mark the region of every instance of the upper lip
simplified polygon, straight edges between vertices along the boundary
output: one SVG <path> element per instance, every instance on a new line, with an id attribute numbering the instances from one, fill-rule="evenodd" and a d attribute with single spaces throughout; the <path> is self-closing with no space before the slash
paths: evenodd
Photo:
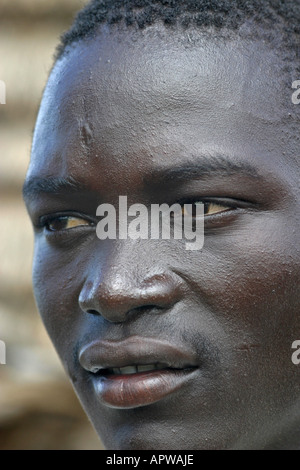
<path id="1" fill-rule="evenodd" d="M 117 341 L 101 340 L 97 340 L 80 348 L 79 355 L 79 362 L 84 369 L 89 372 L 94 372 L 102 369 L 115 368 L 120 368 L 132 365 L 163 364 L 169 368 L 183 369 L 190 367 L 197 367 L 194 354 L 190 351 L 171 344 L 171 343 L 153 338 L 133 336 Z"/>

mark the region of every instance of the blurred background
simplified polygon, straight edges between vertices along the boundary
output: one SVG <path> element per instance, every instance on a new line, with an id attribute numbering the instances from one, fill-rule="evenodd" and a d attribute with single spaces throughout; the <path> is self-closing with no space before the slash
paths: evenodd
<path id="1" fill-rule="evenodd" d="M 75 14 L 87 1 L 79 0 L 0 0 L 0 79 L 6 83 L 6 104 L 0 104 L 0 317 L 0 339 L 6 344 L 6 364 L 0 364 L 0 450 L 11 449 L 41 450 L 56 449 L 101 449 L 101 445 L 91 425 L 85 416 L 43 327 L 34 302 L 31 284 L 31 265 L 33 241 L 32 230 L 21 197 L 22 184 L 29 160 L 32 133 L 40 99 L 52 62 L 53 54 L 61 33 L 70 25 Z"/>

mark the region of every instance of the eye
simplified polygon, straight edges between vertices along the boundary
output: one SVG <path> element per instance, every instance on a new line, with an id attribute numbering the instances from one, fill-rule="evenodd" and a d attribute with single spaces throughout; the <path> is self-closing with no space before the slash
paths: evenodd
<path id="1" fill-rule="evenodd" d="M 82 226 L 89 226 L 92 224 L 87 220 L 83 219 L 79 217 L 69 216 L 60 216 L 58 217 L 52 218 L 45 221 L 43 225 L 44 225 L 45 229 L 51 232 L 56 232 L 64 230 L 69 230 Z"/>
<path id="2" fill-rule="evenodd" d="M 227 211 L 231 209 L 232 209 L 232 207 L 220 204 L 213 202 L 204 202 L 204 215 L 211 215 Z"/>
<path id="3" fill-rule="evenodd" d="M 228 211 L 231 209 L 234 209 L 234 207 L 228 205 L 215 202 L 205 201 L 201 201 L 197 202 L 191 203 L 189 205 L 185 204 L 182 207 L 182 215 L 195 217 L 197 214 L 196 210 L 198 205 L 203 205 L 204 209 L 204 216 L 209 216 L 220 213 Z"/>

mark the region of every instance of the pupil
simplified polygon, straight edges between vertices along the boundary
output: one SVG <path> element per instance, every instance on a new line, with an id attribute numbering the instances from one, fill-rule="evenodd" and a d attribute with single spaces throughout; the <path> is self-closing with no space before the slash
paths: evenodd
<path id="1" fill-rule="evenodd" d="M 204 202 L 204 214 L 207 214 L 209 212 L 209 208 L 210 204 L 209 202 Z"/>
<path id="2" fill-rule="evenodd" d="M 56 219 L 52 221 L 48 224 L 48 227 L 50 231 L 55 231 L 62 230 L 66 227 L 67 221 L 67 217 L 62 217 L 57 219 Z"/>

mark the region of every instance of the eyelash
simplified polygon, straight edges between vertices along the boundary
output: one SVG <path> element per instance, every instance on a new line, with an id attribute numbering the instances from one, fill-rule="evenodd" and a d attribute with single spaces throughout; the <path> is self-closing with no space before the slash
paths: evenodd
<path id="1" fill-rule="evenodd" d="M 49 233 L 53 233 L 67 231 L 71 230 L 73 228 L 78 228 L 82 227 L 87 226 L 91 227 L 96 226 L 95 222 L 93 221 L 85 215 L 78 214 L 74 213 L 64 213 L 62 214 L 43 216 L 39 219 L 39 224 L 38 222 L 37 228 L 43 229 L 47 231 Z M 75 220 L 81 220 L 85 222 L 87 223 L 85 223 L 68 229 L 52 230 L 50 228 L 51 223 L 57 222 L 69 219 L 73 219 L 72 218 Z"/>
<path id="2" fill-rule="evenodd" d="M 193 205 L 193 210 L 194 210 L 197 203 L 202 203 L 204 206 L 204 216 L 207 217 L 211 217 L 216 216 L 225 212 L 236 209 L 236 206 L 231 205 L 227 203 L 222 203 L 216 200 L 212 201 L 208 201 L 202 200 L 203 201 L 189 202 L 185 202 L 184 205 L 189 204 Z M 224 208 L 224 210 L 216 210 L 210 214 L 206 213 L 206 210 L 208 213 L 209 209 L 209 206 L 213 206 L 217 207 Z"/>
<path id="3" fill-rule="evenodd" d="M 182 200 L 178 202 L 182 207 L 187 204 L 192 204 L 194 207 L 198 203 L 204 204 L 204 214 L 206 218 L 208 217 L 212 218 L 219 217 L 223 217 L 226 213 L 231 212 L 235 210 L 244 208 L 249 204 L 245 201 L 239 201 L 232 199 L 210 198 L 212 199 L 198 199 L 188 199 Z M 224 209 L 209 215 L 205 215 L 205 209 L 208 209 L 209 205 L 213 205 L 225 208 Z"/>

